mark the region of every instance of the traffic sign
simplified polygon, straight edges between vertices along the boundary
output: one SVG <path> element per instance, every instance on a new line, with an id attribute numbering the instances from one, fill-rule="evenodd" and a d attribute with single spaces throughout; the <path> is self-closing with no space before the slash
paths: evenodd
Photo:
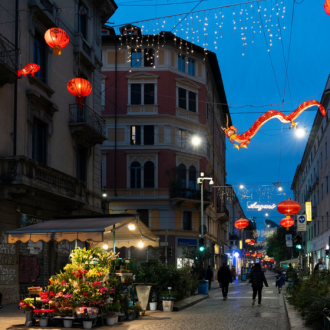
<path id="1" fill-rule="evenodd" d="M 297 218 L 297 229 L 298 233 L 300 231 L 307 231 L 307 215 L 305 214 L 301 215 L 298 215 Z"/>
<path id="2" fill-rule="evenodd" d="M 291 247 L 293 246 L 292 239 L 292 234 L 286 234 L 285 237 L 286 241 L 286 245 L 287 247 Z"/>

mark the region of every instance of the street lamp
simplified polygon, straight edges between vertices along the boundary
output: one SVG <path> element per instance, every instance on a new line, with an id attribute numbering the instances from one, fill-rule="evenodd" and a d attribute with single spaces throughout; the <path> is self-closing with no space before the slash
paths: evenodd
<path id="1" fill-rule="evenodd" d="M 204 180 L 209 181 L 209 185 L 214 185 L 214 182 L 212 178 L 204 177 L 204 173 L 202 172 L 201 171 L 200 176 L 197 180 L 197 183 L 200 184 L 201 184 L 201 237 L 203 238 L 203 219 L 203 185 Z"/>
<path id="2" fill-rule="evenodd" d="M 202 141 L 200 137 L 195 135 L 196 136 L 193 136 L 191 141 L 194 146 L 198 146 L 200 145 Z"/>
<path id="3" fill-rule="evenodd" d="M 303 138 L 307 133 L 309 131 L 303 128 L 299 128 L 295 130 L 296 136 L 299 138 Z"/>

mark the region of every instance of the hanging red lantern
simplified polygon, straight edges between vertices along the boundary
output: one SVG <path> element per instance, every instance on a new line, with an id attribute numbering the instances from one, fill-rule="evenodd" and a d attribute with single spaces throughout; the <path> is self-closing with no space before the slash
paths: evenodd
<path id="1" fill-rule="evenodd" d="M 283 201 L 278 204 L 277 209 L 279 213 L 287 215 L 287 217 L 291 217 L 289 216 L 297 213 L 300 211 L 301 207 L 299 203 L 295 201 L 293 201 L 289 198 L 288 200 Z"/>
<path id="2" fill-rule="evenodd" d="M 82 78 L 74 78 L 68 82 L 67 87 L 68 91 L 73 95 L 76 96 L 76 103 L 79 104 L 79 108 L 82 109 L 82 106 L 84 102 L 84 97 L 88 96 L 92 91 L 92 85 L 86 80 Z"/>
<path id="3" fill-rule="evenodd" d="M 246 243 L 251 244 L 249 245 L 253 245 L 255 242 L 255 240 L 253 239 L 246 239 Z"/>
<path id="4" fill-rule="evenodd" d="M 325 11 L 329 16 L 330 14 L 330 0 L 325 0 L 324 7 Z"/>
<path id="5" fill-rule="evenodd" d="M 262 253 L 258 253 L 257 255 L 258 257 L 262 257 L 264 255 Z"/>
<path id="6" fill-rule="evenodd" d="M 246 257 L 250 255 L 250 253 L 248 252 L 246 253 L 245 254 Z"/>
<path id="7" fill-rule="evenodd" d="M 48 30 L 45 33 L 44 37 L 46 42 L 49 46 L 53 48 L 53 54 L 57 55 L 61 55 L 61 50 L 68 45 L 69 41 L 69 35 L 63 30 L 59 28 L 52 28 Z"/>
<path id="8" fill-rule="evenodd" d="M 21 70 L 17 70 L 18 76 L 19 78 L 23 73 L 23 76 L 26 76 L 27 74 L 31 74 L 31 77 L 34 77 L 35 73 L 39 71 L 40 67 L 39 65 L 33 63 L 29 63 Z"/>
<path id="9" fill-rule="evenodd" d="M 294 220 L 292 218 L 288 217 L 285 218 L 280 221 L 280 225 L 285 228 L 287 229 L 285 230 L 289 230 L 289 226 L 290 227 L 294 225 Z"/>
<path id="10" fill-rule="evenodd" d="M 246 228 L 249 224 L 249 221 L 245 219 L 240 219 L 235 222 L 235 226 L 237 229 L 241 229 L 243 232 L 245 227 Z"/>

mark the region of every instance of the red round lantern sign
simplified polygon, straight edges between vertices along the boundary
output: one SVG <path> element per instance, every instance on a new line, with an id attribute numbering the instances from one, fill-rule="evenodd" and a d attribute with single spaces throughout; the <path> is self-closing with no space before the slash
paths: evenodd
<path id="1" fill-rule="evenodd" d="M 330 0 L 326 0 L 324 4 L 324 8 L 326 13 L 329 15 L 330 15 Z"/>
<path id="2" fill-rule="evenodd" d="M 244 241 L 248 244 L 252 243 L 251 242 L 251 239 L 247 239 Z"/>
<path id="3" fill-rule="evenodd" d="M 46 42 L 49 46 L 53 48 L 53 54 L 57 55 L 61 55 L 61 50 L 68 45 L 69 41 L 69 37 L 67 33 L 63 30 L 59 28 L 52 28 L 48 30 L 45 33 L 44 37 Z"/>
<path id="4" fill-rule="evenodd" d="M 263 254 L 262 253 L 258 253 L 257 255 L 258 257 L 262 257 Z"/>
<path id="5" fill-rule="evenodd" d="M 251 254 L 248 252 L 244 254 L 246 255 L 244 256 L 249 256 Z"/>
<path id="6" fill-rule="evenodd" d="M 76 96 L 76 103 L 79 104 L 79 108 L 82 109 L 82 106 L 84 102 L 84 97 L 88 96 L 92 91 L 92 85 L 86 80 L 82 78 L 74 78 L 68 82 L 67 87 L 68 91 L 73 95 Z"/>
<path id="7" fill-rule="evenodd" d="M 288 218 L 290 215 L 298 213 L 300 211 L 301 207 L 299 203 L 295 201 L 293 201 L 289 198 L 288 200 L 283 201 L 278 204 L 277 209 L 279 213 L 287 215 Z"/>
<path id="8" fill-rule="evenodd" d="M 237 229 L 241 229 L 243 232 L 245 227 L 246 228 L 249 224 L 249 221 L 246 219 L 240 219 L 235 222 L 235 226 Z"/>
<path id="9" fill-rule="evenodd" d="M 294 225 L 294 220 L 292 218 L 288 217 L 285 218 L 280 221 L 280 225 L 285 228 L 287 229 L 285 230 L 289 230 L 289 226 L 290 227 Z"/>

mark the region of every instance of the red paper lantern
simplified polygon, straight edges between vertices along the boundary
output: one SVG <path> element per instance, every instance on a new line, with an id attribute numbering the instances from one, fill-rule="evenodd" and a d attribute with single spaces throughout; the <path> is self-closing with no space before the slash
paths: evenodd
<path id="1" fill-rule="evenodd" d="M 240 219 L 235 222 L 235 226 L 237 229 L 241 229 L 243 232 L 245 227 L 246 228 L 249 224 L 249 221 L 245 219 Z"/>
<path id="2" fill-rule="evenodd" d="M 301 207 L 299 203 L 290 199 L 283 201 L 278 204 L 277 209 L 279 213 L 287 215 L 288 218 L 290 215 L 298 213 L 300 211 Z"/>
<path id="3" fill-rule="evenodd" d="M 53 54 L 57 55 L 61 55 L 61 49 L 67 46 L 69 42 L 69 37 L 67 33 L 63 30 L 59 28 L 52 28 L 48 30 L 45 33 L 44 37 L 46 42 L 49 46 L 53 48 Z"/>
<path id="4" fill-rule="evenodd" d="M 258 253 L 257 255 L 258 257 L 262 257 L 263 254 L 262 253 Z"/>
<path id="5" fill-rule="evenodd" d="M 244 241 L 248 244 L 252 243 L 251 242 L 251 239 L 247 239 Z"/>
<path id="6" fill-rule="evenodd" d="M 324 4 L 324 8 L 326 13 L 329 15 L 330 15 L 330 0 L 326 0 Z"/>
<path id="7" fill-rule="evenodd" d="M 74 78 L 68 82 L 67 87 L 68 91 L 73 95 L 76 96 L 76 103 L 79 104 L 79 108 L 82 109 L 82 105 L 84 102 L 84 97 L 88 96 L 92 91 L 92 85 L 86 80 L 82 78 Z"/>
<path id="8" fill-rule="evenodd" d="M 244 256 L 249 256 L 251 254 L 248 252 L 244 254 L 246 255 Z"/>
<path id="9" fill-rule="evenodd" d="M 255 241 L 254 239 L 247 239 L 246 242 L 247 243 L 251 245 L 252 245 L 256 242 Z"/>
<path id="10" fill-rule="evenodd" d="M 280 225 L 285 228 L 287 229 L 285 230 L 289 230 L 289 226 L 290 228 L 293 224 L 294 226 L 294 220 L 292 218 L 288 217 L 285 218 L 280 221 Z"/>

